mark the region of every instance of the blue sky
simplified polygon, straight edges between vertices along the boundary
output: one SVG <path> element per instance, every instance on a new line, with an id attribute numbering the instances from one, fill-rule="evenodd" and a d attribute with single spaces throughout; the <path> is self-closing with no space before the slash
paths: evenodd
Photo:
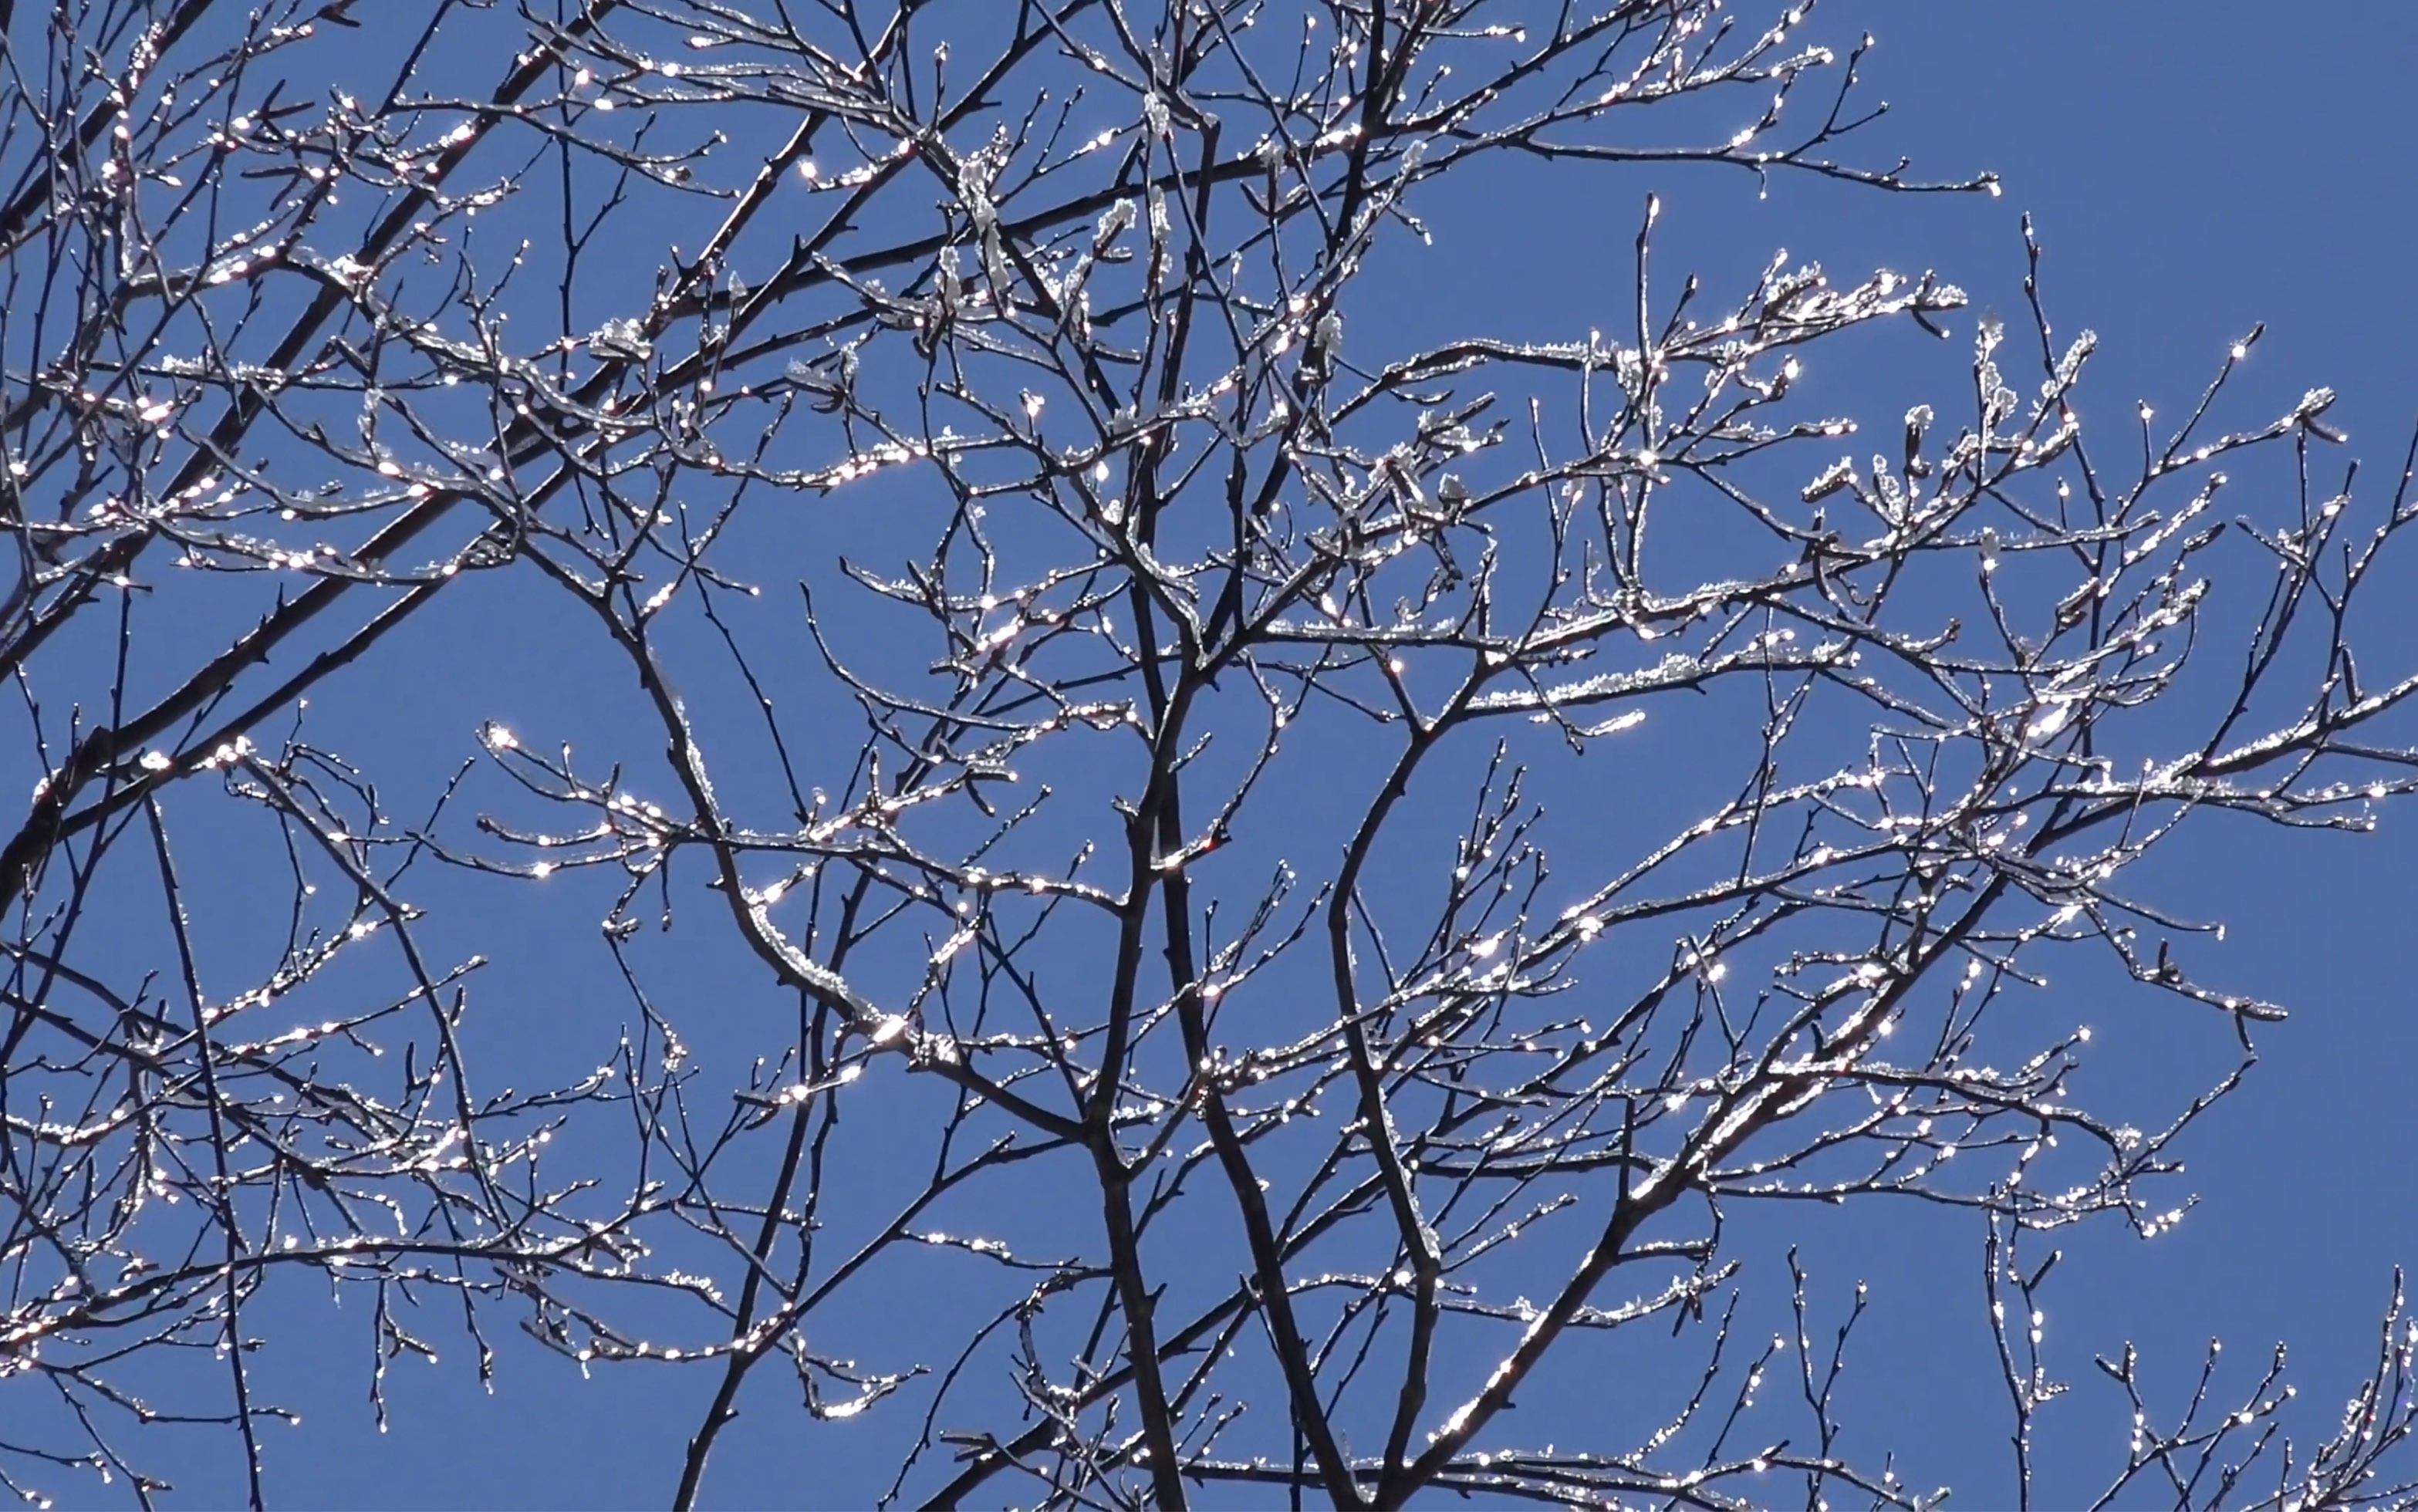
<path id="1" fill-rule="evenodd" d="M 2418 405 L 2410 199 L 2395 186 L 2418 146 L 2418 11 L 2371 5 L 2291 19 L 2253 4 L 1992 7 L 1879 0 L 1818 7 L 1812 32 L 1843 47 L 1864 30 L 1880 39 L 1863 70 L 1869 94 L 1893 107 L 1841 155 L 1881 165 L 1905 153 L 1930 177 L 1996 171 L 2002 196 L 1890 196 L 1783 175 L 1769 185 L 1715 169 L 1507 169 L 1445 185 L 1428 208 L 1435 245 L 1379 264 L 1405 323 L 1567 340 L 1617 304 L 1642 202 L 1661 197 L 1657 267 L 1736 283 L 1782 246 L 1850 280 L 1875 267 L 1938 271 L 2012 318 L 2022 312 L 2022 213 L 2044 246 L 2043 294 L 2059 330 L 2100 333 L 2086 418 L 2120 431 L 2136 398 L 2166 408 L 2191 403 L 2235 339 L 2266 323 L 2231 401 L 2238 422 L 2272 419 L 2313 385 L 2334 385 L 2367 497 L 2392 486 Z M 2080 1492 L 2120 1449 L 2126 1411 L 2088 1362 L 2137 1339 L 2159 1390 L 2184 1391 L 2214 1334 L 2244 1385 L 2277 1340 L 2288 1341 L 2308 1435 L 2366 1368 L 2392 1264 L 2418 1260 L 2400 1114 L 2418 1040 L 2402 979 L 2418 853 L 2418 815 L 2388 810 L 2379 834 L 2353 839 L 2210 824 L 2142 867 L 2142 887 L 2182 913 L 2228 921 L 2208 974 L 2296 1011 L 2257 1037 L 2263 1063 L 2186 1146 L 2197 1212 L 2147 1244 L 2109 1227 L 2060 1238 L 2071 1258 L 2047 1294 L 2052 1368 L 2077 1388 L 2043 1420 L 2043 1501 Z M 711 1383 L 706 1370 L 599 1369 L 591 1380 L 507 1335 L 494 1393 L 482 1391 L 456 1339 L 436 1369 L 406 1358 L 390 1373 L 391 1428 L 375 1428 L 356 1344 L 265 1365 L 308 1423 L 268 1438 L 271 1501 L 301 1504 L 638 1505 L 664 1502 Z M 1844 1397 L 1854 1451 L 1902 1444 L 1909 1481 L 1951 1478 L 1973 1489 L 1958 1504 L 1995 1505 L 2005 1489 L 2003 1401 L 1980 1324 L 1980 1230 L 1967 1215 L 1869 1205 L 1755 1234 L 1751 1286 L 1776 1296 L 1776 1245 L 1801 1238 L 1826 1306 L 1871 1281 Z M 458 614 L 384 646 L 322 715 L 347 745 L 444 771 L 478 718 L 609 746 L 622 688 L 579 685 L 552 658 L 571 628 L 482 583 Z M 487 1067 L 543 1067 L 589 1030 L 581 1007 L 617 990 L 594 938 L 595 898 L 449 879 L 489 938 Z M 709 1505 L 858 1504 L 888 1483 L 893 1421 L 923 1412 L 915 1388 L 855 1424 L 806 1425 L 787 1384 L 760 1382 L 713 1463 Z M 2084 1088 L 2150 1123 L 2226 1063 L 2227 1033 L 2199 1016 L 2081 977 L 2031 1001 L 2059 1026 L 2089 1022 L 2106 1044 Z M 1875 418 L 1896 414 L 1905 383 L 1951 379 L 1967 358 L 1969 323 L 1936 348 L 1916 338 L 1844 345 L 1814 371 Z M 1575 1356 L 1523 1397 L 1523 1413 L 1574 1441 L 1620 1417 L 1623 1391 Z M 2400 603 L 2374 603 L 2357 635 L 2384 675 L 2418 666 L 2418 564 L 2405 564 Z M 670 957 L 694 993 L 761 992 L 727 937 L 709 932 Z M 1667 744 L 1568 822 L 1613 825 L 1636 795 L 1687 781 L 1688 752 Z M 222 1443 L 194 1440 L 169 1455 L 191 1504 L 229 1504 L 241 1485 Z M 835 1336 L 914 1329 L 920 1279 L 827 1323 Z M 829 524 L 831 550 L 882 538 L 867 521 L 843 493 Z M 2282 507 L 2284 476 L 2248 472 L 2233 508 Z M 363 1321 L 296 1301 L 293 1318 L 335 1338 Z M 746 1032 L 712 1016 L 697 1034 L 706 1050 L 748 1051 Z M 660 249 L 631 244 L 623 278 L 642 288 Z M 1005 1206 L 965 1221 L 1007 1231 L 1029 1216 Z M 2247 631 L 2242 605 L 2221 600 L 2214 633 Z M 61 1483 L 62 1504 L 104 1504 L 89 1481 Z M 221 896 L 202 906 L 239 930 L 244 901 Z"/>

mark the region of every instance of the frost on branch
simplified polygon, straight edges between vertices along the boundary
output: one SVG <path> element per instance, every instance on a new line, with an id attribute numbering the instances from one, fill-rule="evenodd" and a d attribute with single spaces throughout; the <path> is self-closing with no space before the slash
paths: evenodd
<path id="1" fill-rule="evenodd" d="M 512 1412 L 608 1371 L 679 1371 L 694 1418 L 653 1424 L 675 1501 L 742 1497 L 714 1451 L 744 1434 L 800 1438 L 838 1502 L 1397 1504 L 1450 1492 L 1600 1504 L 1819 1503 L 1935 1504 L 1833 1386 L 1867 1296 L 1767 1235 L 1819 1203 L 1890 1222 L 1892 1195 L 1970 1213 L 2021 1477 L 2062 1397 L 2135 1414 L 2120 1492 L 2188 1462 L 2210 1487 L 2276 1470 L 2274 1505 L 2360 1505 L 2412 1421 L 2398 1296 L 2376 1370 L 2340 1421 L 2298 1416 L 2277 1375 L 2165 1403 L 2126 1357 L 2052 1370 L 2055 1236 L 2086 1221 L 2158 1235 L 2188 1214 L 2181 1152 L 2283 1008 L 2237 992 L 2135 863 L 2211 817 L 2355 830 L 2413 785 L 2407 658 L 2352 656 L 2346 629 L 2410 508 L 2328 490 L 2330 389 L 2280 409 L 2236 394 L 2247 335 L 2195 409 L 2084 444 L 2092 338 L 1973 316 L 1947 279 L 1756 248 L 1724 293 L 1657 259 L 1693 171 L 1834 178 L 1840 193 L 1994 190 L 1865 165 L 1862 50 L 1797 8 L 1757 19 L 1691 0 L 1568 11 L 1475 0 L 1267 11 L 1218 3 L 845 8 L 588 5 L 575 20 L 343 3 L 131 27 L 76 13 L 38 36 L 68 100 L 0 94 L 6 523 L 21 555 L 0 634 L 21 697 L 23 814 L 0 846 L 10 977 L 0 1016 L 0 1483 L 33 1499 L 176 1471 L 203 1501 L 271 1500 L 288 1363 L 342 1351 L 384 1424 L 399 1362 L 468 1359 Z M 1630 216 L 1534 342 L 1497 335 L 1500 287 L 1408 289 L 1464 181 L 1525 161 Z M 2070 979 L 2173 1000 L 2239 1065 L 2181 1106 L 2103 1076 Z M 1562 1366 L 1628 1392 L 1579 1445 L 1535 1427 Z M 1839 379 L 1848 341 L 1903 360 L 1919 402 L 1869 416 Z M 169 1416 L 223 1430 L 242 1484 L 187 1476 L 157 1427 Z M 1518 227 L 1479 225 L 1507 287 L 1526 276 Z"/>

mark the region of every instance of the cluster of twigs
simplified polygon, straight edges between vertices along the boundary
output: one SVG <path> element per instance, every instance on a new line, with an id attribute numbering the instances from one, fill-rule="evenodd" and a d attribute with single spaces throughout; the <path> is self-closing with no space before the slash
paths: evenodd
<path id="1" fill-rule="evenodd" d="M 882 1414 L 897 1434 L 895 1498 L 1079 1506 L 1276 1495 L 1394 1506 L 1431 1489 L 1581 1504 L 1750 1505 L 1784 1493 L 1914 1508 L 1937 1494 L 1843 1452 L 1831 1341 L 1797 1272 L 1794 1335 L 1739 1362 L 1735 1224 L 1756 1210 L 1910 1195 L 1977 1211 L 2023 1489 L 2044 1400 L 2027 1237 L 2102 1214 L 2150 1232 L 2172 1220 L 2175 1140 L 2250 1064 L 2250 1027 L 2281 1012 L 2194 975 L 2178 921 L 2121 877 L 2195 815 L 2348 828 L 2418 783 L 2418 755 L 2376 732 L 2418 687 L 2362 675 L 2347 621 L 2412 501 L 2364 516 L 2315 475 L 2330 394 L 2231 433 L 2218 418 L 2233 357 L 2181 421 L 2087 446 L 2074 402 L 2092 344 L 1982 320 L 1967 377 L 1888 426 L 1880 446 L 1799 392 L 1805 350 L 1870 325 L 1943 331 L 1966 296 L 1932 275 L 1835 279 L 1780 256 L 1733 299 L 1652 270 L 1653 208 L 1617 256 L 1623 325 L 1547 344 L 1417 334 L 1384 259 L 1414 254 L 1442 182 L 1523 157 L 1827 176 L 1876 191 L 1990 190 L 1853 166 L 1857 59 L 1702 1 L 987 0 L 884 7 L 662 1 L 281 7 L 68 0 L 0 8 L 0 508 L 18 553 L 0 623 L 33 796 L 1 844 L 0 1485 L 34 1497 L 66 1466 L 156 1489 L 139 1423 L 222 1425 L 261 1503 L 265 1361 L 312 1343 L 261 1321 L 300 1276 L 371 1301 L 371 1377 L 458 1329 L 491 1371 L 497 1318 L 585 1368 L 676 1366 L 705 1401 L 669 1484 L 690 1504 L 758 1367 L 776 1361 L 814 1420 Z M 2110 1494 L 2315 1508 L 2409 1502 L 2378 1473 L 2418 1413 L 2397 1295 L 2373 1373 L 2333 1440 L 2295 1455 L 2273 1377 L 2227 1411 L 2212 1370 L 2173 1428 L 2115 1361 L 2140 1428 Z M 2241 1041 L 2240 1067 L 2147 1131 L 2071 1094 L 2089 1036 L 2006 1012 L 2054 951 L 2092 952 Z M 303 706 L 357 689 L 439 710 L 447 664 L 547 615 L 572 624 L 567 680 L 636 699 L 600 752 L 502 722 L 341 752 Z M 503 1032 L 478 985 L 483 956 L 606 951 L 627 1006 L 541 1005 L 559 1064 L 515 1089 L 482 1069 Z M 1538 1446 L 1504 1411 L 1554 1352 L 1660 1362 L 1598 1443 Z M 474 899 L 497 878 L 593 899 L 603 943 L 478 935 Z M 2247 645 L 2202 643 L 2207 565 L 2229 550 L 2273 575 Z M 1682 702 L 1724 732 L 1684 759 L 1709 800 L 1655 795 L 1642 751 Z M 2223 470 L 2272 450 L 2297 466 L 2298 505 L 2227 527 Z M 707 1004 L 663 953 L 697 940 L 756 963 Z M 1635 146 L 1644 106 L 1730 122 L 1700 146 Z M 937 1354 L 848 1321 L 926 1310 L 952 1334 Z"/>

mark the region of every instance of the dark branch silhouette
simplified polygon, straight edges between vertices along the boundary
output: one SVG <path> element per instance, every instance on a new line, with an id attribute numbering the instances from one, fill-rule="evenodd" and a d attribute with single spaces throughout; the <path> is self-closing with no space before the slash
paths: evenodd
<path id="1" fill-rule="evenodd" d="M 2418 783 L 2418 750 L 2395 742 L 2418 677 L 2353 659 L 2350 616 L 2418 503 L 2323 483 L 2330 391 L 2227 430 L 2241 343 L 2181 422 L 2087 443 L 2075 405 L 2094 340 L 2054 341 L 2036 271 L 2012 329 L 1932 273 L 1834 276 L 1780 254 L 1730 299 L 1655 264 L 1656 183 L 1709 169 L 1838 180 L 1834 193 L 1996 192 L 1995 181 L 1859 166 L 1859 59 L 1705 1 L 971 0 L 965 4 L 0 4 L 0 513 L 18 556 L 0 621 L 32 796 L 0 842 L 7 968 L 0 993 L 0 1484 L 31 1499 L 121 1483 L 149 1505 L 162 1425 L 223 1430 L 263 1505 L 264 1358 L 319 1347 L 291 1319 L 332 1293 L 369 1308 L 373 1412 L 391 1361 L 466 1338 L 483 1378 L 524 1333 L 548 1374 L 674 1367 L 705 1383 L 663 1489 L 694 1505 L 726 1439 L 880 1413 L 898 1447 L 894 1503 L 1125 1506 L 1252 1500 L 1390 1507 L 1441 1492 L 1565 1504 L 1931 1506 L 1941 1493 L 1848 1452 L 1834 1388 L 1858 1319 L 1789 1250 L 1786 1336 L 1750 1341 L 1737 1224 L 1893 1196 L 1970 1211 L 2012 1425 L 2012 1477 L 1978 1493 L 2032 1497 L 2050 1232 L 2084 1221 L 2170 1226 L 2179 1147 L 2284 1010 L 2201 978 L 2185 921 L 2124 876 L 2186 822 L 2355 829 Z M 2107 1497 L 2299 1508 L 2418 1504 L 2388 1466 L 2418 1415 L 2397 1278 L 2372 1375 L 2314 1451 L 2290 1440 L 2280 1362 L 2242 1392 L 2211 1363 L 2178 1416 L 2121 1354 L 2091 1389 L 2137 1426 Z M 1553 343 L 1454 328 L 1452 291 L 1408 311 L 1401 271 L 1455 184 L 1523 159 L 1641 210 Z M 2073 1079 L 2089 1048 L 2038 976 L 2055 955 L 2194 1004 L 2237 1064 L 2182 1107 Z M 1957 380 L 1877 427 L 1832 412 L 1803 355 L 1866 328 L 1945 335 L 1972 337 Z M 542 624 L 604 733 L 453 724 L 449 683 Z M 1548 1357 L 1626 1351 L 1623 1439 L 1539 1446 L 1507 1412 Z M 622 1000 L 515 1001 L 482 985 L 491 960 L 595 961 Z M 1686 756 L 1703 793 L 1645 791 L 1625 751 L 1671 720 L 1719 732 Z M 571 895 L 602 936 L 525 939 L 495 898 Z M 2246 643 L 2202 620 L 2211 582 L 2267 574 Z M 2273 458 L 2298 497 L 2220 515 L 2225 473 Z M 413 740 L 360 745 L 312 702 L 413 711 Z M 742 1395 L 779 1376 L 810 1425 L 741 1420 Z"/>

